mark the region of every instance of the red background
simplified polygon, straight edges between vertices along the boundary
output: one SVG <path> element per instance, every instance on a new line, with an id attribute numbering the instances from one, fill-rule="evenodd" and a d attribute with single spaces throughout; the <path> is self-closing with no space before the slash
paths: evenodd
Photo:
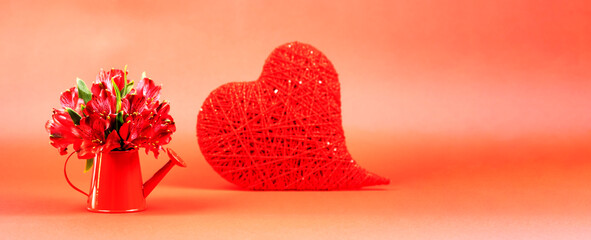
<path id="1" fill-rule="evenodd" d="M 181 238 L 289 238 L 516 239 L 574 239 L 591 237 L 591 158 L 591 8 L 588 1 L 392 1 L 101 1 L 0 1 L 0 77 L 2 113 L 0 120 L 0 234 L 10 238 L 158 238 L 170 236 Z M 312 44 L 326 54 L 333 63 L 341 80 L 343 121 L 348 147 L 360 166 L 391 179 L 392 184 L 361 191 L 319 192 L 249 192 L 236 189 L 212 171 L 199 152 L 194 131 L 198 109 L 210 91 L 229 81 L 249 81 L 257 79 L 267 55 L 280 44 L 296 40 Z M 100 68 L 122 68 L 127 64 L 131 79 L 139 79 L 143 71 L 163 87 L 162 98 L 169 100 L 178 127 L 170 146 L 186 159 L 188 169 L 175 168 L 148 199 L 148 210 L 139 214 L 117 215 L 92 214 L 84 210 L 85 198 L 68 187 L 61 173 L 64 159 L 51 145 L 43 127 L 53 108 L 59 106 L 59 93 L 74 85 L 77 76 L 91 83 Z M 68 171 L 76 183 L 87 189 L 90 176 L 82 173 L 83 161 L 73 161 Z M 143 156 L 144 177 L 150 176 L 165 160 Z"/>

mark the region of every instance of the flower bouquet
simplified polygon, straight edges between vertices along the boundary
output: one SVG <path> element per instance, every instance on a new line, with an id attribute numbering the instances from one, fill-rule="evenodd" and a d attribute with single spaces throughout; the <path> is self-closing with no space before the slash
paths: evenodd
<path id="1" fill-rule="evenodd" d="M 155 85 L 154 81 L 146 77 L 144 72 L 141 80 L 134 87 L 134 81 L 129 79 L 126 67 L 124 70 L 114 69 L 107 71 L 101 70 L 90 89 L 82 79 L 77 79 L 77 87 L 72 87 L 61 94 L 60 100 L 62 108 L 53 110 L 52 118 L 46 123 L 46 128 L 50 135 L 51 145 L 58 149 L 61 155 L 67 154 L 68 148 L 71 144 L 79 159 L 87 159 L 86 171 L 92 167 L 93 159 L 97 153 L 107 151 L 125 151 L 144 148 L 147 154 L 150 150 L 157 157 L 165 144 L 170 142 L 172 133 L 176 130 L 174 119 L 169 115 L 170 106 L 167 101 L 160 101 L 160 94 L 161 86 Z"/>

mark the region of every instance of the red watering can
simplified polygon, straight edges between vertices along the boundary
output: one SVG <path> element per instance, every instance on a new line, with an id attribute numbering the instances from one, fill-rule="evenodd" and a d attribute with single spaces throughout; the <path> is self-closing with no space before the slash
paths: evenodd
<path id="1" fill-rule="evenodd" d="M 137 150 L 125 151 L 117 151 L 101 152 L 97 154 L 94 160 L 93 173 L 90 188 L 90 194 L 86 193 L 73 185 L 68 178 L 66 171 L 67 159 L 64 168 L 64 173 L 67 181 L 72 188 L 88 196 L 87 209 L 94 212 L 132 212 L 141 211 L 146 208 L 146 203 L 145 199 L 170 170 L 176 165 L 186 167 L 184 161 L 171 149 L 167 148 L 166 151 L 170 159 L 167 163 L 152 176 L 149 180 L 142 184 L 142 179 L 139 158 L 139 154 Z"/>

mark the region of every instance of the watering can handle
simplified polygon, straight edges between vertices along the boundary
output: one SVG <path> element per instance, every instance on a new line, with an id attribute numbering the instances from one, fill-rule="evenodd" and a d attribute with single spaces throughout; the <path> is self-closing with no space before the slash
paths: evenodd
<path id="1" fill-rule="evenodd" d="M 70 186 L 79 192 L 87 196 L 90 196 L 88 195 L 90 194 L 86 193 L 72 184 L 67 175 L 67 171 L 66 170 L 67 164 L 70 158 L 75 152 L 72 152 L 68 157 L 65 162 L 64 167 L 64 175 L 66 179 L 66 180 Z"/>

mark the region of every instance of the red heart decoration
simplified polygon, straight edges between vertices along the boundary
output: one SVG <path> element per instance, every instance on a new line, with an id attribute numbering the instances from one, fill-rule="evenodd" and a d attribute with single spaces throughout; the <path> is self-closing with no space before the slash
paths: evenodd
<path id="1" fill-rule="evenodd" d="M 307 44 L 292 42 L 276 48 L 266 60 L 262 73 L 257 81 L 228 83 L 212 91 L 204 103 L 198 116 L 197 127 L 198 142 L 202 153 L 211 166 L 225 179 L 244 188 L 259 190 L 318 190 L 351 189 L 375 185 L 388 184 L 389 180 L 369 172 L 362 168 L 353 160 L 346 147 L 341 115 L 340 86 L 337 74 L 330 61 L 318 50 Z"/>

